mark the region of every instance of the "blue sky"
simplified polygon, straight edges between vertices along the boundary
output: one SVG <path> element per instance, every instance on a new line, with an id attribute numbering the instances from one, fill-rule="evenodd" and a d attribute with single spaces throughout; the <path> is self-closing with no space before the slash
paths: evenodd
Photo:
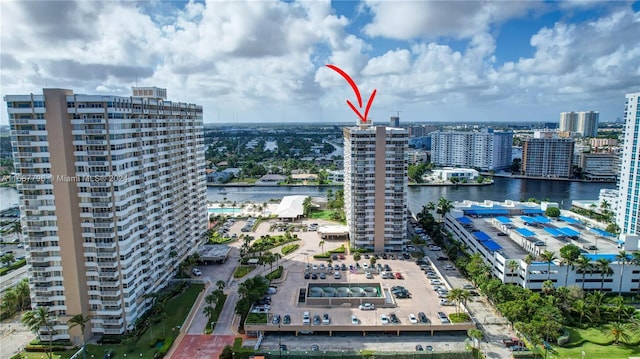
<path id="1" fill-rule="evenodd" d="M 203 104 L 206 122 L 280 122 L 357 121 L 345 102 L 356 98 L 345 80 L 323 65 L 331 63 L 342 68 L 356 81 L 366 99 L 374 88 L 378 91 L 369 116 L 376 122 L 384 122 L 398 109 L 404 121 L 531 121 L 556 122 L 561 111 L 596 110 L 603 121 L 621 118 L 625 93 L 640 91 L 640 2 L 547 1 L 286 1 L 244 1 L 108 1 L 1 1 L 0 90 L 2 94 L 41 93 L 43 87 L 71 88 L 77 93 L 129 95 L 132 84 L 166 86 L 171 100 Z M 7 124 L 6 105 L 2 104 L 0 123 Z"/>

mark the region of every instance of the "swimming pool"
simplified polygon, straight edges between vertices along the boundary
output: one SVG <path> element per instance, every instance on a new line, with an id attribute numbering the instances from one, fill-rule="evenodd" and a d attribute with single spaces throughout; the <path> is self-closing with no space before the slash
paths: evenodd
<path id="1" fill-rule="evenodd" d="M 241 212 L 241 208 L 235 208 L 231 207 L 229 208 L 209 208 L 208 211 L 209 214 L 230 214 L 239 213 Z"/>

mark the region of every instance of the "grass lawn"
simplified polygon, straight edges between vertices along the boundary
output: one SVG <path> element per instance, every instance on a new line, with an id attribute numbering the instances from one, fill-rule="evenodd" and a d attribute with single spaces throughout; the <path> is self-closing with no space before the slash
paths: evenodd
<path id="1" fill-rule="evenodd" d="M 624 344 L 616 345 L 612 344 L 612 337 L 605 332 L 606 329 L 594 328 L 583 329 L 573 328 L 568 328 L 570 335 L 570 342 L 564 347 L 553 346 L 557 353 L 553 357 L 562 358 L 581 358 L 583 350 L 585 353 L 585 358 L 608 358 L 612 359 L 623 358 L 627 358 L 630 356 L 640 356 L 640 347 L 638 344 L 640 341 L 640 332 L 636 333 L 630 332 L 630 342 L 636 345 L 630 345 Z"/>
<path id="2" fill-rule="evenodd" d="M 238 266 L 234 272 L 233 277 L 237 279 L 240 278 L 244 277 L 246 275 L 254 269 L 255 269 L 255 266 L 250 266 L 240 265 L 242 266 Z"/>
<path id="3" fill-rule="evenodd" d="M 173 329 L 183 324 L 198 295 L 205 287 L 200 284 L 191 284 L 184 292 L 166 302 L 166 315 L 162 321 L 149 328 L 138 340 L 135 348 L 131 351 L 122 344 L 87 345 L 87 351 L 89 359 L 92 354 L 97 358 L 102 358 L 106 350 L 110 349 L 114 351 L 117 359 L 123 357 L 126 352 L 129 356 L 139 358 L 152 359 L 156 349 L 148 347 L 153 339 L 159 337 L 171 337 L 175 339 L 178 334 L 178 329 Z M 33 353 L 37 356 L 28 356 L 29 359 L 39 358 L 45 353 Z M 65 352 L 66 356 L 61 356 L 58 358 L 69 358 L 75 351 L 70 352 Z"/>
<path id="4" fill-rule="evenodd" d="M 310 214 L 310 218 L 315 219 L 320 219 L 327 220 L 331 221 L 331 215 L 333 212 L 333 210 L 323 210 L 321 211 L 315 211 Z"/>

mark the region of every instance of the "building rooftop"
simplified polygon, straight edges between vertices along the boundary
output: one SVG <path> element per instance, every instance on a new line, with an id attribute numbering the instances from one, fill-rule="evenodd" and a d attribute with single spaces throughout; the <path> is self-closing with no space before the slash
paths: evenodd
<path id="1" fill-rule="evenodd" d="M 549 218 L 543 215 L 544 212 L 538 204 L 534 206 L 530 203 L 508 201 L 500 203 L 487 201 L 483 203 L 465 201 L 455 203 L 451 213 L 480 244 L 490 251 L 500 251 L 506 258 L 515 259 L 521 259 L 531 252 L 541 252 L 545 250 L 553 252 L 558 256 L 561 248 L 567 244 L 574 244 L 581 248 L 585 254 L 598 255 L 616 254 L 619 250 L 616 236 L 600 229 L 587 227 L 578 220 L 568 216 L 568 211 L 562 211 L 564 215 L 556 219 Z"/>

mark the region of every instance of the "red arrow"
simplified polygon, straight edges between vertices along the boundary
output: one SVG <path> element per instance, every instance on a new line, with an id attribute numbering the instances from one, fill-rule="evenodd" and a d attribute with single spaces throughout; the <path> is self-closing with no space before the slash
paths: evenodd
<path id="1" fill-rule="evenodd" d="M 340 74 L 351 86 L 357 98 L 359 108 L 362 109 L 362 100 L 361 95 L 359 89 L 354 81 L 348 74 L 338 67 L 334 65 L 328 64 L 326 66 Z M 357 114 L 363 124 L 367 122 L 368 113 L 370 109 L 378 89 L 374 89 L 367 102 L 363 116 L 357 108 L 348 100 L 346 101 L 352 110 Z"/>

